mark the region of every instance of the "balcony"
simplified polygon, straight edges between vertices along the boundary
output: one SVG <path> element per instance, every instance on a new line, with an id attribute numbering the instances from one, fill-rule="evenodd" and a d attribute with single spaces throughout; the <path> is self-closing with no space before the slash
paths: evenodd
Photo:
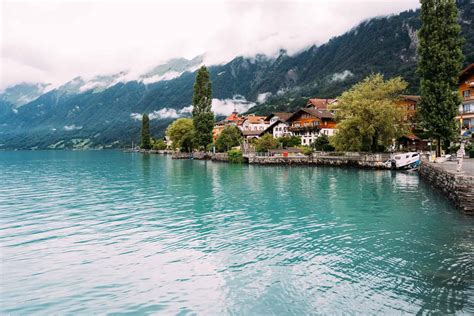
<path id="1" fill-rule="evenodd" d="M 309 126 L 291 126 L 287 129 L 292 132 L 300 132 L 300 133 L 316 131 L 317 132 L 322 128 L 318 125 L 311 125 Z"/>

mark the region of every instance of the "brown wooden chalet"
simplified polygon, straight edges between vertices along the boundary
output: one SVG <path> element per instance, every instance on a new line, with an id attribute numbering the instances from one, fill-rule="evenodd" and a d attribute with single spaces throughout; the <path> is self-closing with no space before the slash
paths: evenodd
<path id="1" fill-rule="evenodd" d="M 333 113 L 327 110 L 320 110 L 313 108 L 302 108 L 294 113 L 286 120 L 289 125 L 289 130 L 294 133 L 302 133 L 314 131 L 318 131 L 324 128 L 332 129 L 336 128 L 336 124 Z"/>

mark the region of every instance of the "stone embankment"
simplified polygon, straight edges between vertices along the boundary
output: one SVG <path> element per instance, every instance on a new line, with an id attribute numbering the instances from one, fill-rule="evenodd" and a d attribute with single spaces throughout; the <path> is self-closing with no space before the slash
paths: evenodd
<path id="1" fill-rule="evenodd" d="M 228 157 L 227 153 L 215 153 L 215 154 L 204 152 L 183 153 L 179 152 L 176 152 L 172 154 L 172 159 L 189 159 L 204 160 L 221 161 L 226 162 L 228 161 Z"/>
<path id="2" fill-rule="evenodd" d="M 455 205 L 466 214 L 474 215 L 474 175 L 464 172 L 457 172 L 446 165 L 422 161 L 419 172 L 420 176 L 434 187 L 439 190 L 449 199 L 454 202 Z"/>
<path id="3" fill-rule="evenodd" d="M 316 166 L 320 165 L 333 166 L 343 166 L 363 168 L 374 169 L 389 169 L 391 168 L 384 163 L 390 158 L 390 154 L 373 154 L 351 153 L 327 154 L 319 154 L 317 153 L 307 156 L 300 155 L 287 157 L 281 156 L 249 155 L 247 156 L 249 164 L 276 165 L 307 165 Z"/>

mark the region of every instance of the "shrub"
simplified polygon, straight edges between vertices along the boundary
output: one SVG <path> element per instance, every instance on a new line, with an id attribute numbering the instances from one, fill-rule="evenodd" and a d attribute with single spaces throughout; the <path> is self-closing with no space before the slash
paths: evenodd
<path id="1" fill-rule="evenodd" d="M 311 144 L 311 147 L 318 151 L 331 151 L 331 152 L 335 150 L 334 146 L 331 145 L 329 139 L 330 138 L 326 135 L 324 134 L 320 136 Z"/>
<path id="2" fill-rule="evenodd" d="M 228 155 L 229 162 L 234 163 L 243 163 L 244 161 L 244 159 L 242 153 L 239 149 L 233 149 L 231 150 L 227 151 Z"/>
<path id="3" fill-rule="evenodd" d="M 304 155 L 309 156 L 314 152 L 313 148 L 306 146 L 300 146 L 299 148 Z"/>
<path id="4" fill-rule="evenodd" d="M 301 144 L 301 140 L 299 137 L 295 136 L 285 136 L 277 139 L 278 143 L 280 143 L 281 147 L 286 148 L 291 147 L 295 147 L 300 145 Z"/>
<path id="5" fill-rule="evenodd" d="M 272 149 L 276 149 L 278 146 L 278 142 L 273 137 L 271 134 L 265 134 L 255 142 L 255 148 L 257 152 L 266 152 Z"/>

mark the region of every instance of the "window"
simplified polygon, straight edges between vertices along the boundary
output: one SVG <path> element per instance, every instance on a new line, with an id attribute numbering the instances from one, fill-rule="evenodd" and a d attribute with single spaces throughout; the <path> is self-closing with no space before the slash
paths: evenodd
<path id="1" fill-rule="evenodd" d="M 464 91 L 463 92 L 463 97 L 465 98 L 469 98 L 470 96 L 470 90 L 466 90 Z"/>
<path id="2" fill-rule="evenodd" d="M 474 112 L 474 103 L 469 103 L 471 104 L 463 104 L 463 113 L 467 113 Z"/>

